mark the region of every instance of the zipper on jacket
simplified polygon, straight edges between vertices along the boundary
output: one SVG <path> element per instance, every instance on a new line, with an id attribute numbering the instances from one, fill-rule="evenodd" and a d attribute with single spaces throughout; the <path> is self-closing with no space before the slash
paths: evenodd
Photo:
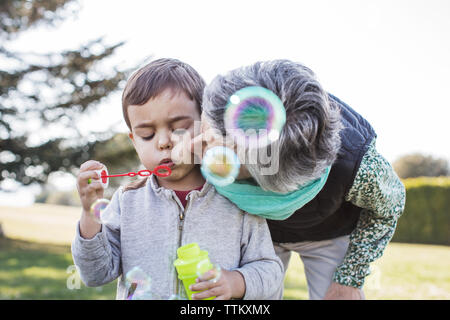
<path id="1" fill-rule="evenodd" d="M 179 215 L 179 220 L 178 227 L 179 233 L 178 244 L 178 248 L 181 247 L 182 243 L 182 235 L 183 229 L 184 219 L 190 203 L 190 197 L 184 211 L 182 210 Z M 181 280 L 176 276 L 176 291 L 175 291 L 177 296 L 180 296 L 180 284 Z"/>

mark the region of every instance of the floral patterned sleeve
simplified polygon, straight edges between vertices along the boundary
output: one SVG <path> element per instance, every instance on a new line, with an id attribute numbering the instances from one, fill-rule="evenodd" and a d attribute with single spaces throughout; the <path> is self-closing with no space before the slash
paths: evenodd
<path id="1" fill-rule="evenodd" d="M 389 162 L 376 151 L 374 138 L 363 158 L 352 186 L 346 196 L 346 200 L 359 207 L 363 208 L 355 230 L 350 235 L 350 243 L 343 263 L 338 266 L 332 281 L 345 285 L 359 288 L 363 287 L 365 277 L 370 274 L 369 264 L 383 255 L 384 250 L 394 234 L 397 222 L 404 209 L 406 195 L 404 186 L 396 174 Z"/>

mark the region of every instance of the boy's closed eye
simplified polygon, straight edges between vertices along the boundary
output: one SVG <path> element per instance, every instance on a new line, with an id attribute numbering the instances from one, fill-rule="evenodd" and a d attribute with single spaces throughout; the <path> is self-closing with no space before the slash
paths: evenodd
<path id="1" fill-rule="evenodd" d="M 154 136 L 154 134 L 152 134 L 148 136 L 143 136 L 141 137 L 142 139 L 147 141 L 152 139 Z"/>
<path id="2" fill-rule="evenodd" d="M 173 134 L 179 135 L 181 136 L 185 134 L 188 131 L 187 128 L 178 128 L 176 129 L 172 129 Z M 141 139 L 146 140 L 146 141 L 150 140 L 154 137 L 154 133 L 150 134 L 144 134 L 140 135 Z"/>
<path id="3" fill-rule="evenodd" d="M 183 135 L 187 132 L 187 129 L 175 129 L 173 132 L 174 134 L 182 136 Z M 154 134 L 150 134 L 152 135 L 145 136 L 141 136 L 141 139 L 146 140 L 144 141 L 148 141 L 151 140 L 154 136 Z"/>
<path id="4" fill-rule="evenodd" d="M 150 140 L 154 137 L 155 133 L 155 131 L 148 128 L 144 129 L 141 129 L 137 130 L 136 134 L 143 140 Z"/>

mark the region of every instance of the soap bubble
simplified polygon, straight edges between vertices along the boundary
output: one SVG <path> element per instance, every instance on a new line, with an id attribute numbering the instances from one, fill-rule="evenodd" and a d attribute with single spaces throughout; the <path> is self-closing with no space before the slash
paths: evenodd
<path id="1" fill-rule="evenodd" d="M 202 160 L 201 171 L 206 180 L 212 184 L 218 186 L 224 186 L 233 183 L 236 177 L 238 176 L 240 167 L 240 162 L 237 156 L 234 151 L 229 148 L 222 146 L 216 146 L 207 150 Z"/>
<path id="2" fill-rule="evenodd" d="M 157 295 L 151 293 L 151 278 L 139 267 L 134 267 L 126 274 L 125 279 L 126 288 L 128 289 L 128 295 L 127 300 L 157 300 L 161 298 Z"/>
<path id="3" fill-rule="evenodd" d="M 198 276 L 198 277 L 202 277 L 205 273 L 211 270 L 213 271 L 213 273 L 207 280 L 213 283 L 215 283 L 220 279 L 221 275 L 221 267 L 217 264 L 213 264 L 208 260 L 210 259 L 202 259 L 197 265 L 196 272 Z"/>
<path id="4" fill-rule="evenodd" d="M 110 202 L 108 199 L 101 198 L 103 199 L 98 199 L 91 205 L 90 212 L 95 221 L 96 221 L 99 223 L 105 222 L 102 219 L 102 215 L 107 206 L 111 203 Z"/>
<path id="5" fill-rule="evenodd" d="M 251 145 L 263 147 L 277 140 L 286 121 L 286 113 L 282 102 L 276 94 L 266 88 L 254 86 L 250 86 L 239 90 L 232 95 L 228 102 L 224 116 L 224 122 L 227 133 L 236 139 L 237 144 L 241 144 L 247 147 Z"/>

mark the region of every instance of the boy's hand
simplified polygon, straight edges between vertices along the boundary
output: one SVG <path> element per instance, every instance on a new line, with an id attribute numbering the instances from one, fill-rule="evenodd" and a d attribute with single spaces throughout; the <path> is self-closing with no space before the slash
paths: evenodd
<path id="1" fill-rule="evenodd" d="M 99 170 L 104 167 L 101 163 L 92 160 L 88 160 L 80 166 L 80 170 L 77 176 L 77 187 L 81 201 L 84 212 L 89 213 L 92 203 L 96 200 L 103 197 L 103 187 L 101 183 L 99 175 L 94 170 Z"/>
<path id="2" fill-rule="evenodd" d="M 217 271 L 213 269 L 205 273 L 195 281 L 198 283 L 191 285 L 191 291 L 203 291 L 192 295 L 192 300 L 198 300 L 216 296 L 215 300 L 228 300 L 232 298 L 242 298 L 245 293 L 245 282 L 243 276 L 237 271 L 228 271 L 222 269 L 220 278 L 216 282 L 208 281 L 211 279 L 215 278 Z"/>
<path id="3" fill-rule="evenodd" d="M 98 175 L 94 170 L 100 170 L 103 166 L 102 164 L 96 161 L 90 160 L 80 165 L 80 170 L 77 176 L 77 187 L 82 204 L 83 212 L 80 221 L 80 235 L 85 239 L 92 239 L 101 229 L 101 224 L 94 220 L 90 213 L 90 208 L 93 202 L 98 199 L 103 197 L 103 188 Z"/>

